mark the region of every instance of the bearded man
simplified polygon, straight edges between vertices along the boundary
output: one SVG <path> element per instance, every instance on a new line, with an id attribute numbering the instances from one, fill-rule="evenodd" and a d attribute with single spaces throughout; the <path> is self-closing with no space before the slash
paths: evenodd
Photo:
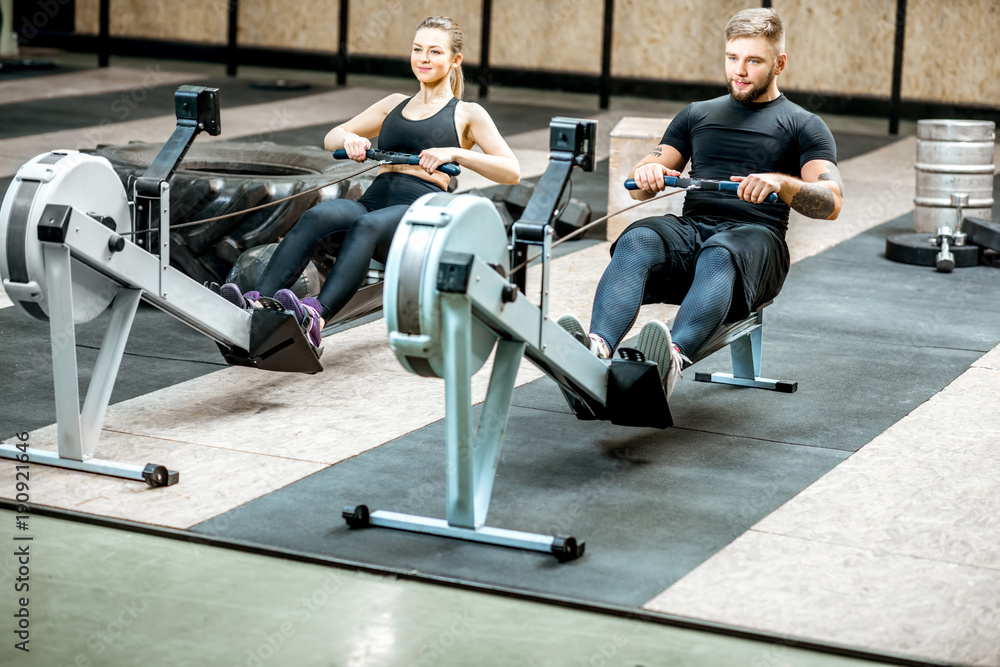
<path id="1" fill-rule="evenodd" d="M 634 322 L 643 303 L 671 303 L 680 305 L 672 330 L 655 319 L 642 328 L 636 347 L 658 365 L 666 394 L 670 395 L 684 367 L 721 323 L 743 319 L 779 293 L 791 263 L 785 239 L 790 208 L 812 218 L 834 220 L 840 212 L 845 188 L 836 165 L 836 146 L 831 132 L 820 118 L 790 101 L 780 93 L 776 82 L 787 66 L 782 21 L 772 9 L 748 9 L 735 14 L 725 29 L 725 71 L 729 94 L 687 106 L 669 124 L 660 143 L 630 172 L 638 188 L 632 198 L 645 201 L 665 188 L 664 176 L 678 176 L 690 159 L 690 178 L 740 182 L 736 196 L 689 189 L 681 216 L 665 215 L 638 220 L 627 228 L 611 248 L 612 260 L 602 276 L 595 297 L 589 334 L 572 314 L 559 319 L 561 324 L 600 357 L 610 357 Z M 765 201 L 774 192 L 778 198 L 773 204 Z"/>

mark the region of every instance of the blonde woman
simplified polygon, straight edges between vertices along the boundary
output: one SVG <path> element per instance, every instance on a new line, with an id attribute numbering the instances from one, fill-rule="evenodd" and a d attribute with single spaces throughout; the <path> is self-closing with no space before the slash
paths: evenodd
<path id="1" fill-rule="evenodd" d="M 253 291 L 242 295 L 234 283 L 223 285 L 221 294 L 240 307 L 250 307 L 262 295 L 273 295 L 287 309 L 294 312 L 314 345 L 320 345 L 323 323 L 344 307 L 363 283 L 371 260 L 384 261 L 396 228 L 409 205 L 425 193 L 446 191 L 449 176 L 435 170 L 444 163 L 454 162 L 499 183 L 517 184 L 520 174 L 518 162 L 487 112 L 478 104 L 461 101 L 463 91 L 462 62 L 463 34 L 455 22 L 448 17 L 428 17 L 417 27 L 410 55 L 411 68 L 420 88 L 415 95 L 390 94 L 350 120 L 330 130 L 323 143 L 327 150 L 344 149 L 350 158 L 363 163 L 372 138 L 379 137 L 379 149 L 419 155 L 419 165 L 383 165 L 372 184 L 358 201 L 338 199 L 322 203 L 303 214 L 279 245 Z M 318 297 L 301 301 L 287 288 L 302 274 L 316 246 L 325 240 L 341 238 L 341 251 Z M 477 145 L 482 152 L 471 150 Z"/>

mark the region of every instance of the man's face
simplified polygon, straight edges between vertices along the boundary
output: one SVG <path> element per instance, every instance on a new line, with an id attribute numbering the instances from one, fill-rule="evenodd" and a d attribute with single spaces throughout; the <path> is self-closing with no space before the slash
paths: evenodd
<path id="1" fill-rule="evenodd" d="M 726 72 L 727 84 L 731 97 L 742 104 L 751 103 L 768 92 L 775 77 L 780 71 L 779 64 L 772 55 L 767 40 L 763 37 L 744 37 L 728 41 L 726 45 Z"/>

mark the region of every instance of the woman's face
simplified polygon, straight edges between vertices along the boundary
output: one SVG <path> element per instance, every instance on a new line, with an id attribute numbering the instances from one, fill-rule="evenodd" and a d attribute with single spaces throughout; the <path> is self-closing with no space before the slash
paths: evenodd
<path id="1" fill-rule="evenodd" d="M 447 32 L 434 28 L 422 28 L 416 32 L 413 43 L 410 57 L 412 70 L 417 79 L 424 83 L 433 83 L 449 76 L 450 72 L 461 62 L 461 56 L 452 54 L 450 46 L 450 38 Z"/>

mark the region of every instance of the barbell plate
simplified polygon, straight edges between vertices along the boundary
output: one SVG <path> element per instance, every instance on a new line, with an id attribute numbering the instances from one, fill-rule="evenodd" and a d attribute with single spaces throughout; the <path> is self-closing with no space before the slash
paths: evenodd
<path id="1" fill-rule="evenodd" d="M 918 266 L 935 267 L 937 256 L 940 251 L 939 247 L 931 241 L 932 235 L 925 233 L 907 233 L 890 236 L 886 240 L 886 258 L 895 261 Z M 952 245 L 949 250 L 953 253 L 956 268 L 977 266 L 979 257 L 979 247 L 975 245 L 956 246 Z"/>

